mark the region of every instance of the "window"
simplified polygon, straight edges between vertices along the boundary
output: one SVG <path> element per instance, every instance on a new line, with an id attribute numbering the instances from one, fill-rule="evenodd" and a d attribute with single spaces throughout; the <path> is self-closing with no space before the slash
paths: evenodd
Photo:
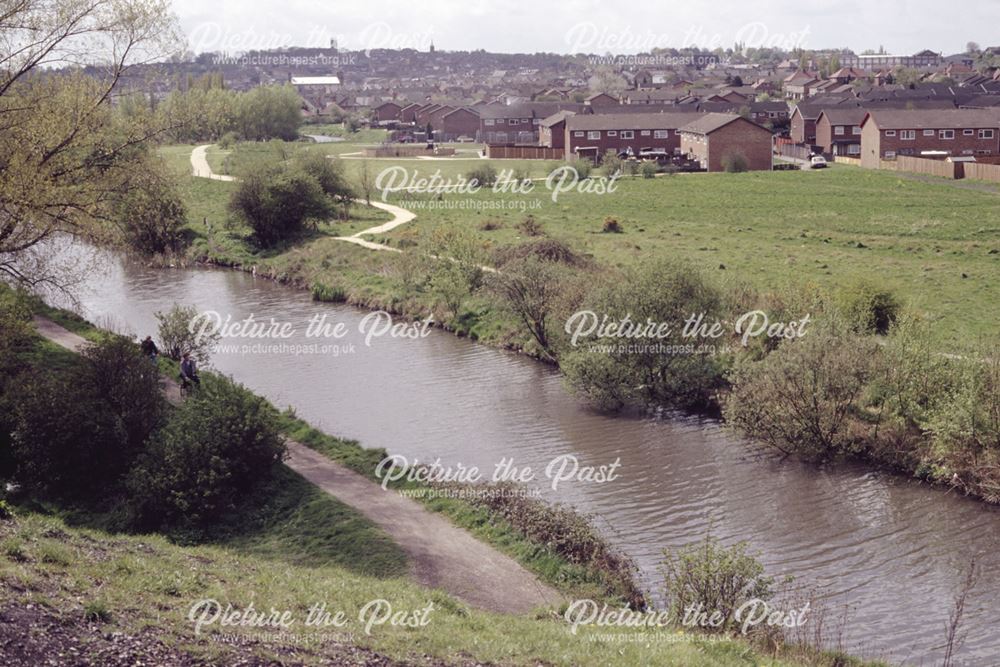
<path id="1" fill-rule="evenodd" d="M 522 124 L 529 124 L 530 120 L 531 119 L 525 118 L 521 119 L 521 121 Z"/>
<path id="2" fill-rule="evenodd" d="M 861 146 L 858 144 L 851 144 L 847 146 L 847 151 L 849 155 L 860 155 L 861 151 Z"/>
<path id="3" fill-rule="evenodd" d="M 508 124 L 512 125 L 516 125 L 519 123 L 518 119 L 510 119 L 508 123 Z"/>
<path id="4" fill-rule="evenodd" d="M 642 135 L 640 136 L 650 136 L 650 130 L 642 130 L 640 134 Z"/>
<path id="5" fill-rule="evenodd" d="M 991 155 L 993 151 L 989 150 L 976 150 L 975 153 L 977 155 Z"/>
<path id="6" fill-rule="evenodd" d="M 496 120 L 497 124 L 504 124 L 505 122 L 506 121 L 502 118 Z"/>
<path id="7" fill-rule="evenodd" d="M 630 130 L 625 130 L 621 131 L 621 138 L 624 139 L 633 139 L 634 137 L 634 131 Z"/>
<path id="8" fill-rule="evenodd" d="M 669 130 L 654 130 L 654 138 L 660 139 L 669 138 Z"/>
<path id="9" fill-rule="evenodd" d="M 915 140 L 916 134 L 915 130 L 900 130 L 900 140 Z"/>
<path id="10" fill-rule="evenodd" d="M 601 131 L 587 131 L 587 140 L 600 140 L 601 136 Z"/>
<path id="11" fill-rule="evenodd" d="M 994 129 L 981 129 L 979 131 L 978 138 L 983 139 L 994 139 Z"/>
<path id="12" fill-rule="evenodd" d="M 936 132 L 932 129 L 926 129 L 924 130 L 923 131 L 923 136 L 934 136 Z"/>
<path id="13" fill-rule="evenodd" d="M 973 155 L 975 151 L 971 149 L 964 149 L 962 152 L 963 155 Z"/>
<path id="14" fill-rule="evenodd" d="M 607 136 L 610 137 L 616 137 L 617 135 L 617 131 L 611 130 L 612 131 L 607 131 Z"/>
<path id="15" fill-rule="evenodd" d="M 954 139 L 954 130 L 939 130 L 939 138 L 945 140 Z"/>
<path id="16" fill-rule="evenodd" d="M 963 132 L 963 136 L 973 136 L 974 134 L 974 130 L 972 129 L 964 129 Z"/>
<path id="17" fill-rule="evenodd" d="M 488 126 L 493 126 L 495 123 L 494 119 L 485 119 L 485 125 Z"/>
<path id="18" fill-rule="evenodd" d="M 834 129 L 834 134 L 839 136 L 845 134 L 845 130 L 844 126 L 835 126 Z"/>
<path id="19" fill-rule="evenodd" d="M 542 119 L 540 118 L 535 118 L 533 119 L 532 120 L 532 124 L 535 125 L 539 125 Z"/>
<path id="20" fill-rule="evenodd" d="M 862 128 L 859 126 L 853 126 L 852 129 L 852 135 L 861 135 L 862 133 Z"/>
<path id="21" fill-rule="evenodd" d="M 885 159 L 894 159 L 896 156 L 896 152 L 894 151 L 886 151 L 884 155 Z"/>
<path id="22" fill-rule="evenodd" d="M 885 132 L 885 136 L 888 137 L 895 137 L 896 135 L 896 131 L 894 130 L 886 130 Z"/>
<path id="23" fill-rule="evenodd" d="M 768 117 L 774 119 L 772 118 L 777 118 L 778 116 L 777 112 L 768 112 Z"/>
<path id="24" fill-rule="evenodd" d="M 584 136 L 584 132 L 582 131 L 574 131 L 574 137 L 582 137 Z"/>

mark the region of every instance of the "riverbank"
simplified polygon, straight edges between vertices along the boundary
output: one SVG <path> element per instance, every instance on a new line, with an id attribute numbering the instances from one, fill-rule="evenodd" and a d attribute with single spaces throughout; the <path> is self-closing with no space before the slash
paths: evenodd
<path id="1" fill-rule="evenodd" d="M 398 579 L 398 569 L 389 568 L 376 575 L 351 569 L 366 562 L 367 540 L 357 540 L 350 555 L 327 540 L 325 532 L 342 533 L 341 515 L 285 499 L 279 506 L 294 511 L 299 520 L 269 510 L 276 535 L 258 540 L 251 528 L 221 544 L 182 548 L 156 536 L 132 537 L 67 523 L 53 508 L 18 507 L 17 516 L 0 521 L 0 538 L 6 558 L 0 561 L 0 581 L 12 590 L 12 604 L 0 609 L 0 619 L 30 619 L 41 631 L 50 650 L 62 647 L 110 664 L 130 664 L 140 656 L 175 665 L 202 658 L 226 664 L 255 655 L 307 664 L 347 664 L 349 659 L 405 660 L 409 664 L 468 664 L 497 660 L 512 664 L 608 664 L 626 659 L 629 664 L 724 665 L 741 663 L 754 654 L 738 642 L 664 632 L 631 646 L 624 630 L 605 628 L 602 635 L 585 628 L 573 636 L 557 618 L 520 619 L 475 611 L 443 595 Z M 448 618 L 440 622 L 437 615 L 419 632 L 379 623 L 370 635 L 357 629 L 333 638 L 300 627 L 276 640 L 253 634 L 237 641 L 226 628 L 211 627 L 206 635 L 194 635 L 184 607 L 194 599 L 216 599 L 241 607 L 251 599 L 259 609 L 267 605 L 304 615 L 317 600 L 346 611 L 349 617 L 366 605 L 369 600 L 390 600 L 395 609 L 424 609 L 429 601 Z M 764 665 L 809 664 L 814 665 L 859 664 L 842 657 L 783 647 L 781 660 L 757 655 L 753 659 Z M 40 648 L 37 633 L 30 640 L 18 634 L 19 625 L 0 624 L 4 637 L 22 646 L 8 664 L 29 664 Z M 44 342 L 34 358 L 46 366 L 66 363 L 65 353 Z M 58 317 L 89 338 L 98 339 L 101 334 L 77 318 L 61 313 Z M 315 532 L 297 531 L 320 518 L 338 525 Z M 333 439 L 330 443 L 356 455 L 368 451 Z M 304 538 L 310 557 L 296 557 L 295 540 Z M 293 490 L 304 488 L 300 478 L 299 482 L 279 481 Z M 94 594 L 93 580 L 103 582 Z M 103 638 L 116 637 L 110 646 Z"/>

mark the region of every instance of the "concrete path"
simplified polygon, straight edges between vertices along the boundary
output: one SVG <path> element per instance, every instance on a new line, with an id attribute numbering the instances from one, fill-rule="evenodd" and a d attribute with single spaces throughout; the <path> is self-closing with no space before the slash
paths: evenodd
<path id="1" fill-rule="evenodd" d="M 385 531 L 407 553 L 412 578 L 422 585 L 443 590 L 474 607 L 502 613 L 526 614 L 540 607 L 556 605 L 563 599 L 558 592 L 542 583 L 513 559 L 484 544 L 442 516 L 427 510 L 424 506 L 393 491 L 386 491 L 370 480 L 298 442 L 287 440 L 288 455 L 284 464 L 324 491 L 354 508 Z M 34 325 L 42 336 L 76 353 L 88 344 L 87 340 L 46 318 L 35 316 Z M 177 383 L 169 378 L 162 378 L 167 399 L 176 404 L 182 400 Z"/>
<path id="2" fill-rule="evenodd" d="M 215 174 L 212 170 L 207 160 L 207 150 L 212 144 L 198 146 L 193 149 L 190 160 L 192 168 L 192 176 L 230 182 L 236 179 L 232 176 L 219 174 Z"/>

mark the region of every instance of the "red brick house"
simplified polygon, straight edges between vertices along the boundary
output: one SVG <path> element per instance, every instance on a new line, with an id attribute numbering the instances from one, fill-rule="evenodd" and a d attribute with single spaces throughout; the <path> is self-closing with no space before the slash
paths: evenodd
<path id="1" fill-rule="evenodd" d="M 783 84 L 784 93 L 786 98 L 794 100 L 802 100 L 812 94 L 812 88 L 820 82 L 816 76 L 808 72 L 802 70 L 798 70 L 784 79 Z"/>
<path id="2" fill-rule="evenodd" d="M 584 103 L 589 106 L 595 109 L 595 113 L 608 108 L 609 107 L 615 107 L 620 105 L 619 99 L 607 93 L 598 93 L 585 98 Z"/>
<path id="3" fill-rule="evenodd" d="M 416 111 L 422 106 L 416 103 L 412 103 L 403 107 L 400 112 L 400 122 L 409 123 L 415 122 Z"/>
<path id="4" fill-rule="evenodd" d="M 699 112 L 665 112 L 660 113 L 604 114 L 576 114 L 565 119 L 564 144 L 567 160 L 577 156 L 592 158 L 597 162 L 607 153 L 619 153 L 631 150 L 632 154 L 637 155 L 644 150 L 661 150 L 674 155 L 680 148 L 680 138 L 678 128 L 701 116 Z"/>
<path id="5" fill-rule="evenodd" d="M 881 160 L 891 160 L 900 155 L 937 158 L 956 156 L 997 155 L 1000 151 L 1000 110 L 966 109 L 875 109 L 867 112 L 861 124 L 862 166 L 877 168 Z"/>
<path id="6" fill-rule="evenodd" d="M 556 113 L 542 120 L 539 126 L 539 145 L 552 148 L 565 148 L 565 137 L 566 121 L 568 117 L 576 115 L 574 111 L 564 110 Z"/>
<path id="7" fill-rule="evenodd" d="M 816 141 L 816 122 L 818 119 L 821 108 L 802 104 L 798 104 L 792 112 L 790 119 L 790 135 L 793 141 L 798 144 L 815 145 Z"/>
<path id="8" fill-rule="evenodd" d="M 502 144 L 507 143 L 530 144 L 538 143 L 540 121 L 561 110 L 570 110 L 580 113 L 590 110 L 585 105 L 572 103 L 532 102 L 513 105 L 489 104 L 478 108 L 481 120 L 479 134 L 475 139 L 482 142 Z"/>
<path id="9" fill-rule="evenodd" d="M 403 107 L 396 102 L 388 101 L 378 105 L 373 110 L 373 120 L 379 123 L 383 123 L 395 121 L 399 121 L 401 112 Z"/>
<path id="10" fill-rule="evenodd" d="M 826 154 L 854 157 L 861 157 L 861 124 L 867 112 L 859 107 L 830 107 L 822 110 L 815 123 L 816 132 L 815 145 L 820 147 L 821 151 Z"/>
<path id="11" fill-rule="evenodd" d="M 475 139 L 480 126 L 480 117 L 476 110 L 466 107 L 459 107 L 442 116 L 440 132 L 436 138 L 440 141 L 454 141 L 461 137 Z"/>
<path id="12" fill-rule="evenodd" d="M 709 113 L 705 114 L 681 127 L 679 131 L 681 144 L 681 152 L 699 162 L 703 168 L 710 172 L 724 171 L 730 159 L 738 156 L 745 160 L 747 170 L 772 170 L 772 134 L 769 129 L 736 114 Z"/>

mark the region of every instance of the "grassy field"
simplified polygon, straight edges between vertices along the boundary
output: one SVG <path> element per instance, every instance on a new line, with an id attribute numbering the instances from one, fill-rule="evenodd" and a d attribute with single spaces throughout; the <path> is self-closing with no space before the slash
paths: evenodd
<path id="1" fill-rule="evenodd" d="M 763 291 L 811 284 L 830 289 L 864 278 L 892 289 L 903 301 L 932 320 L 942 345 L 957 346 L 996 331 L 995 305 L 1000 299 L 1000 193 L 986 189 L 965 189 L 944 181 L 915 180 L 894 174 L 841 166 L 826 170 L 736 174 L 693 174 L 653 179 L 625 178 L 613 194 L 566 193 L 555 204 L 541 185 L 530 195 L 496 194 L 488 191 L 470 195 L 448 195 L 444 198 L 510 203 L 538 201 L 538 207 L 521 210 L 420 210 L 421 203 L 411 204 L 419 219 L 388 234 L 392 244 L 420 249 L 440 226 L 460 226 L 494 246 L 523 242 L 517 226 L 529 213 L 543 226 L 544 233 L 607 265 L 624 267 L 654 256 L 678 256 L 726 280 L 746 281 Z M 601 233 L 604 220 L 610 216 L 620 223 L 624 233 Z M 482 231 L 486 220 L 499 229 Z M 394 199 L 401 204 L 408 196 L 398 195 Z"/>

